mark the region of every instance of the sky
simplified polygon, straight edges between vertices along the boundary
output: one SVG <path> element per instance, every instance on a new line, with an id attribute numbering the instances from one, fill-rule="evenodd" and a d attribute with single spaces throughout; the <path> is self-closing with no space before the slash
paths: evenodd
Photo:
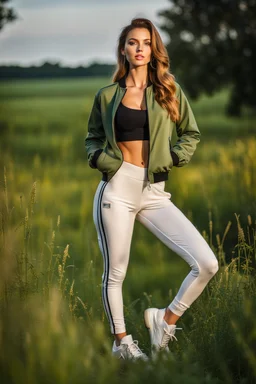
<path id="1" fill-rule="evenodd" d="M 40 65 L 46 61 L 55 63 L 59 62 L 63 66 L 75 67 L 79 65 L 89 65 L 93 62 L 110 63 L 116 63 L 116 52 L 117 40 L 122 28 L 131 22 L 133 17 L 145 17 L 151 20 L 158 30 L 165 44 L 169 41 L 167 36 L 159 27 L 163 19 L 156 14 L 160 11 L 170 8 L 171 0 L 12 0 L 6 4 L 15 10 L 19 17 L 16 21 L 7 24 L 0 32 L 0 65 L 19 65 L 23 66 Z"/>

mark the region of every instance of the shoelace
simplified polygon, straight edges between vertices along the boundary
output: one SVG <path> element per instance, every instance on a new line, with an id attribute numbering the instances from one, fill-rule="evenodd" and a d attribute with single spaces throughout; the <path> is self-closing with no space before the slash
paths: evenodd
<path id="1" fill-rule="evenodd" d="M 160 348 L 163 349 L 167 347 L 170 340 L 176 339 L 174 340 L 178 341 L 177 340 L 176 336 L 172 333 L 170 333 L 165 329 L 164 328 L 164 333 Z M 177 327 L 172 331 L 181 330 L 183 329 L 181 328 L 177 328 Z"/>
<path id="2" fill-rule="evenodd" d="M 138 346 L 138 340 L 133 340 L 133 342 L 131 344 L 127 345 L 127 348 L 131 355 L 136 358 L 139 357 L 146 357 L 146 356 L 141 350 Z"/>

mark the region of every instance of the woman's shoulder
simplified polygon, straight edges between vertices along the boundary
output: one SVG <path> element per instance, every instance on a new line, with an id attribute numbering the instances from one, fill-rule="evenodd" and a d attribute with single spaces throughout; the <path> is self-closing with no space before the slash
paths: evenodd
<path id="1" fill-rule="evenodd" d="M 181 90 L 181 87 L 178 81 L 176 80 L 174 80 L 174 82 L 176 89 L 176 94 L 179 94 Z"/>
<path id="2" fill-rule="evenodd" d="M 176 91 L 175 92 L 177 97 L 180 98 L 185 97 L 185 93 L 183 87 L 184 86 L 181 86 L 179 82 L 175 80 L 174 82 L 176 89 Z"/>
<path id="3" fill-rule="evenodd" d="M 97 93 L 96 91 L 96 96 L 99 97 L 102 95 L 111 93 L 115 91 L 118 84 L 118 82 L 114 82 L 110 83 L 98 89 Z"/>

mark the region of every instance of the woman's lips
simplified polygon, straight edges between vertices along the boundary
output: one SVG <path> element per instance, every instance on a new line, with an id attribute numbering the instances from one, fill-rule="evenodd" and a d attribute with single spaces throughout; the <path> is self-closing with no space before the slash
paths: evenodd
<path id="1" fill-rule="evenodd" d="M 134 57 L 138 60 L 140 60 L 144 59 L 144 56 L 140 55 Z"/>

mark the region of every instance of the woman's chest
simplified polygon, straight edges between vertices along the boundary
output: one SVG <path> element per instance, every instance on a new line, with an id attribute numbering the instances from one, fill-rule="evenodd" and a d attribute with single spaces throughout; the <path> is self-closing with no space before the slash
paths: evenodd
<path id="1" fill-rule="evenodd" d="M 146 100 L 146 96 L 145 89 L 143 90 L 136 88 L 128 88 L 125 93 L 122 99 L 122 104 L 129 108 L 139 110 L 145 110 L 147 109 Z"/>

